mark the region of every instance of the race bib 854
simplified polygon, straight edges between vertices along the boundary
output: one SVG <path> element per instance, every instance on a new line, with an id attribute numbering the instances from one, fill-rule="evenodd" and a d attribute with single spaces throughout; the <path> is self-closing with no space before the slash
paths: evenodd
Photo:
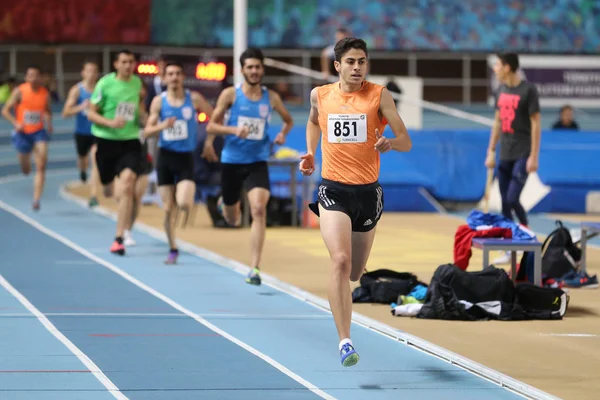
<path id="1" fill-rule="evenodd" d="M 188 138 L 188 127 L 186 121 L 182 120 L 176 120 L 173 127 L 168 128 L 163 131 L 163 138 L 165 141 L 169 141 L 184 140 Z"/>
<path id="2" fill-rule="evenodd" d="M 366 114 L 328 114 L 328 121 L 327 125 L 328 141 L 332 143 L 363 143 L 367 141 L 367 118 Z"/>

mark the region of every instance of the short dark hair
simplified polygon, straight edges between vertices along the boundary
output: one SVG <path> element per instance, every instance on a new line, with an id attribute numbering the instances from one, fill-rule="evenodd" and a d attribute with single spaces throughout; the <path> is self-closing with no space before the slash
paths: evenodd
<path id="1" fill-rule="evenodd" d="M 571 110 L 572 111 L 573 109 L 571 105 L 567 104 L 565 105 L 563 105 L 560 109 L 560 113 L 561 113 L 567 110 Z"/>
<path id="2" fill-rule="evenodd" d="M 134 53 L 127 49 L 122 49 L 116 53 L 115 56 L 115 61 L 118 60 L 118 59 L 121 54 L 130 55 L 134 57 L 135 59 L 135 57 Z"/>
<path id="3" fill-rule="evenodd" d="M 84 62 L 82 64 L 82 68 L 86 66 L 88 64 L 92 64 L 96 66 L 97 67 L 99 67 L 99 65 L 96 61 L 92 60 L 84 60 Z"/>
<path id="4" fill-rule="evenodd" d="M 183 73 L 184 69 L 182 63 L 181 63 L 177 61 L 167 61 L 163 59 L 166 63 L 165 68 L 165 72 L 167 68 L 171 66 L 179 67 Z"/>
<path id="5" fill-rule="evenodd" d="M 366 42 L 359 38 L 344 38 L 337 42 L 334 48 L 335 58 L 336 61 L 340 62 L 342 58 L 350 49 L 356 49 L 363 50 L 367 56 L 368 55 L 367 46 Z"/>
<path id="6" fill-rule="evenodd" d="M 41 75 L 42 71 L 42 68 L 37 65 L 28 65 L 25 69 L 26 73 L 29 69 L 34 69 L 38 71 Z"/>
<path id="7" fill-rule="evenodd" d="M 246 60 L 249 59 L 256 59 L 260 60 L 261 64 L 264 64 L 264 56 L 261 50 L 256 48 L 248 48 L 241 54 L 240 59 L 240 63 L 242 67 L 243 67 Z"/>
<path id="8" fill-rule="evenodd" d="M 512 72 L 516 72 L 518 70 L 519 66 L 519 58 L 517 54 L 515 53 L 503 53 L 497 55 L 503 65 L 508 65 L 510 69 Z"/>

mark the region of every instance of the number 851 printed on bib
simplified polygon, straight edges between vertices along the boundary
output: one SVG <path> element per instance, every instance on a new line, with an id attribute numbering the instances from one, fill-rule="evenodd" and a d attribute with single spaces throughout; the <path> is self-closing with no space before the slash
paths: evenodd
<path id="1" fill-rule="evenodd" d="M 328 137 L 328 141 L 332 143 L 363 143 L 367 141 L 367 118 L 366 114 L 328 114 L 328 122 L 327 127 Z"/>

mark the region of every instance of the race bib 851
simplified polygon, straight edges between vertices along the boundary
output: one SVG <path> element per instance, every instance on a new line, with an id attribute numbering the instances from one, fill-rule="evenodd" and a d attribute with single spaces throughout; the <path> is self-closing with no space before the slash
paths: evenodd
<path id="1" fill-rule="evenodd" d="M 328 114 L 328 121 L 327 125 L 328 141 L 332 143 L 363 143 L 367 141 L 367 118 L 366 114 Z"/>

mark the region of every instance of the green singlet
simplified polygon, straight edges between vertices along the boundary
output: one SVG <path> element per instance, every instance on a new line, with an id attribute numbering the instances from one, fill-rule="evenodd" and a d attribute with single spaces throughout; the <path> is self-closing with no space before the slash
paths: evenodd
<path id="1" fill-rule="evenodd" d="M 124 127 L 116 129 L 96 124 L 92 124 L 92 134 L 97 137 L 110 140 L 130 140 L 139 138 L 139 116 L 140 94 L 142 87 L 142 81 L 138 76 L 132 75 L 128 82 L 116 78 L 116 71 L 101 78 L 97 83 L 94 91 L 90 99 L 91 103 L 98 106 L 98 113 L 108 119 L 114 119 L 118 116 L 122 117 L 127 121 Z"/>

